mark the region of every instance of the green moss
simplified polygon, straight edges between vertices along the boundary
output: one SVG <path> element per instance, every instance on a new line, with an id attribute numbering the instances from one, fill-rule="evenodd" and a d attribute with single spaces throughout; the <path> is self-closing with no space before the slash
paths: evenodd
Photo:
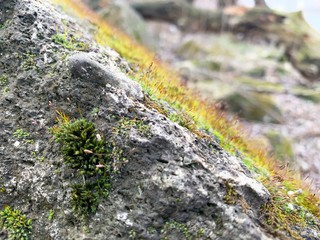
<path id="1" fill-rule="evenodd" d="M 283 120 L 283 116 L 281 110 L 277 107 L 271 95 L 265 94 L 260 94 L 253 92 L 237 91 L 227 96 L 223 99 L 228 105 L 230 110 L 235 113 L 239 114 L 239 116 L 248 120 L 257 121 L 266 121 L 276 123 L 281 123 Z"/>
<path id="2" fill-rule="evenodd" d="M 116 126 L 113 130 L 113 133 L 120 135 L 122 135 L 127 136 L 132 127 L 138 130 L 140 134 L 144 136 L 145 137 L 150 137 L 151 135 L 150 126 L 149 126 L 144 122 L 141 120 L 135 119 L 124 118 L 120 119 Z"/>
<path id="3" fill-rule="evenodd" d="M 72 122 L 65 119 L 67 119 L 64 114 L 64 121 L 59 127 L 52 130 L 55 138 L 57 142 L 61 143 L 61 147 L 64 162 L 73 169 L 77 170 L 77 178 L 82 178 L 84 183 L 77 183 L 72 185 L 71 202 L 74 212 L 79 215 L 88 216 L 96 212 L 100 199 L 104 197 L 108 196 L 110 188 L 110 175 L 112 171 L 111 155 L 113 148 L 102 139 L 95 128 L 94 124 L 84 119 L 76 120 Z"/>
<path id="4" fill-rule="evenodd" d="M 95 213 L 98 207 L 101 196 L 102 195 L 107 195 L 108 192 L 110 187 L 109 185 L 106 188 L 96 189 L 100 186 L 95 182 L 94 182 L 90 184 L 76 184 L 72 186 L 71 201 L 72 206 L 73 210 L 76 214 L 83 215 L 87 215 Z M 107 177 L 105 181 L 108 185 L 109 180 Z M 102 190 L 103 194 L 100 194 Z"/>
<path id="5" fill-rule="evenodd" d="M 3 23 L 0 23 L 0 30 L 4 29 L 5 28 L 10 24 L 11 20 L 7 20 Z"/>
<path id="6" fill-rule="evenodd" d="M 26 216 L 22 214 L 20 210 L 16 210 L 11 208 L 12 207 L 6 206 L 4 210 L 0 212 L 0 227 L 4 229 L 9 232 L 8 233 L 9 239 L 16 240 L 26 240 L 30 239 L 30 236 L 32 232 L 32 220 L 27 218 Z"/>
<path id="7" fill-rule="evenodd" d="M 16 129 L 14 133 L 13 132 L 13 136 L 19 139 L 25 139 L 29 137 L 29 134 L 22 129 Z"/>
<path id="8" fill-rule="evenodd" d="M 284 76 L 289 73 L 288 72 L 285 68 L 286 67 L 284 67 L 280 65 L 276 67 L 275 72 L 277 74 L 281 76 Z"/>
<path id="9" fill-rule="evenodd" d="M 36 60 L 37 55 L 30 52 L 28 52 L 23 55 L 24 62 L 23 60 L 22 66 L 24 70 L 37 70 L 38 68 Z"/>
<path id="10" fill-rule="evenodd" d="M 53 220 L 54 216 L 55 213 L 53 209 L 50 209 L 49 212 L 48 216 L 48 220 L 51 222 Z"/>
<path id="11" fill-rule="evenodd" d="M 1 75 L 0 78 L 0 87 L 6 86 L 8 82 L 8 77 L 5 75 Z"/>
<path id="12" fill-rule="evenodd" d="M 170 231 L 177 231 L 183 234 L 185 238 L 189 240 L 194 239 L 194 237 L 192 233 L 190 231 L 187 225 L 180 223 L 176 221 L 169 221 L 171 222 L 166 222 L 162 230 L 161 229 L 161 233 L 166 235 L 170 235 Z"/>
<path id="13" fill-rule="evenodd" d="M 198 56 L 200 55 L 200 56 L 206 53 L 206 50 L 197 43 L 194 41 L 191 40 L 186 42 L 177 50 L 177 54 L 182 57 L 188 59 L 193 59 Z"/>
<path id="14" fill-rule="evenodd" d="M 3 94 L 5 95 L 6 94 L 10 91 L 10 89 L 7 85 L 3 90 Z"/>
<path id="15" fill-rule="evenodd" d="M 64 156 L 64 160 L 71 168 L 76 169 L 80 172 L 85 175 L 93 175 L 97 173 L 102 173 L 104 170 L 97 168 L 98 164 L 106 165 L 108 162 L 110 152 L 106 143 L 101 139 L 97 139 L 97 132 L 93 123 L 89 122 L 85 119 L 81 119 L 70 123 L 60 126 L 59 130 L 54 135 L 56 141 L 62 144 L 62 152 Z"/>
<path id="16" fill-rule="evenodd" d="M 69 50 L 72 50 L 85 51 L 89 50 L 89 44 L 82 42 L 77 38 L 79 37 L 70 36 L 66 33 L 62 34 L 60 33 L 53 35 L 52 38 L 51 38 L 53 42 L 60 45 Z"/>
<path id="17" fill-rule="evenodd" d="M 208 60 L 206 61 L 200 61 L 195 63 L 196 65 L 196 66 L 200 67 L 214 71 L 220 72 L 223 67 L 221 62 L 214 60 Z"/>
<path id="18" fill-rule="evenodd" d="M 183 237 L 179 239 L 193 240 L 194 239 L 203 239 L 205 233 L 203 228 L 196 229 L 194 232 L 185 224 L 172 220 L 170 221 L 165 223 L 165 224 L 161 230 L 161 234 L 162 234 L 167 237 L 163 238 L 166 239 L 170 239 L 172 238 L 167 238 L 175 232 L 178 232 L 183 235 Z M 173 236 L 177 237 L 176 235 Z"/>
<path id="19" fill-rule="evenodd" d="M 31 138 L 30 134 L 22 129 L 16 129 L 13 134 L 13 138 L 14 136 L 15 138 L 20 140 L 27 144 L 34 144 L 34 140 Z M 32 155 L 35 153 L 31 152 Z"/>
<path id="20" fill-rule="evenodd" d="M 227 181 L 226 182 L 225 186 L 226 188 L 226 193 L 224 197 L 224 201 L 225 203 L 230 205 L 234 205 L 240 197 L 240 196 L 235 189 L 231 182 Z"/>
<path id="21" fill-rule="evenodd" d="M 168 118 L 172 121 L 175 122 L 181 126 L 186 128 L 192 131 L 195 127 L 195 124 L 192 119 L 185 114 L 181 112 L 179 113 L 173 113 L 169 114 Z"/>
<path id="22" fill-rule="evenodd" d="M 129 239 L 135 239 L 137 234 L 135 230 L 133 229 L 129 231 Z"/>

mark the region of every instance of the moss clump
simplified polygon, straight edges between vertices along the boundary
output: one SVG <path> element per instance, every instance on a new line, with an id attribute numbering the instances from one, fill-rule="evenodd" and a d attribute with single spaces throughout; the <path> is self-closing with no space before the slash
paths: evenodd
<path id="1" fill-rule="evenodd" d="M 150 137 L 151 135 L 150 126 L 146 125 L 142 120 L 125 118 L 121 118 L 123 119 L 120 119 L 116 126 L 113 130 L 113 133 L 116 134 L 126 136 L 129 132 L 131 128 L 135 128 L 139 133 L 145 137 Z"/>
<path id="2" fill-rule="evenodd" d="M 10 240 L 12 239 L 13 240 L 17 239 L 22 240 L 26 240 L 30 239 L 30 236 L 32 232 L 32 220 L 27 218 L 26 216 L 22 214 L 20 210 L 16 210 L 11 208 L 12 207 L 7 206 L 4 210 L 0 212 L 0 227 L 8 231 L 8 236 Z"/>
<path id="3" fill-rule="evenodd" d="M 81 174 L 88 175 L 93 175 L 99 173 L 101 173 L 106 169 L 98 168 L 97 165 L 102 165 L 107 166 L 109 153 L 110 152 L 107 145 L 103 140 L 98 137 L 97 132 L 93 123 L 88 122 L 84 119 L 80 119 L 70 123 L 60 126 L 59 130 L 54 134 L 56 141 L 62 144 L 62 148 L 61 149 L 64 156 L 64 160 L 71 168 L 79 170 Z"/>
<path id="4" fill-rule="evenodd" d="M 162 233 L 166 233 L 170 231 L 175 230 L 183 234 L 186 239 L 192 239 L 192 234 L 190 232 L 188 227 L 184 224 L 174 221 L 170 221 L 165 224 L 163 230 L 162 228 Z"/>
<path id="5" fill-rule="evenodd" d="M 72 208 L 74 212 L 81 215 L 82 214 L 89 214 L 94 213 L 96 212 L 99 205 L 99 200 L 100 196 L 99 193 L 94 190 L 96 188 L 96 184 L 77 184 L 72 186 L 71 201 Z"/>
<path id="6" fill-rule="evenodd" d="M 6 85 L 7 85 L 8 79 L 9 78 L 5 75 L 0 75 L 0 87 L 2 87 Z"/>
<path id="7" fill-rule="evenodd" d="M 28 53 L 23 54 L 23 58 L 24 60 L 22 64 L 23 69 L 26 70 L 38 70 L 37 61 L 37 55 L 30 52 L 26 52 Z"/>
<path id="8" fill-rule="evenodd" d="M 56 141 L 62 144 L 61 148 L 63 155 L 64 162 L 73 169 L 77 170 L 77 179 L 84 179 L 83 183 L 77 183 L 72 186 L 71 201 L 72 207 L 75 213 L 80 215 L 85 216 L 95 213 L 99 204 L 100 198 L 105 197 L 109 194 L 110 186 L 110 175 L 112 171 L 111 157 L 112 149 L 100 136 L 95 128 L 94 124 L 84 119 L 76 120 L 72 122 L 64 115 L 60 113 L 61 120 L 60 121 L 60 126 L 52 130 Z"/>
<path id="9" fill-rule="evenodd" d="M 87 51 L 89 48 L 89 44 L 84 43 L 80 41 L 79 41 L 77 37 L 68 36 L 68 34 L 64 33 L 65 34 L 58 33 L 54 35 L 51 38 L 54 43 L 58 44 L 67 49 L 70 50 Z"/>
<path id="10" fill-rule="evenodd" d="M 225 203 L 230 205 L 234 205 L 240 197 L 239 195 L 232 184 L 230 183 L 232 182 L 227 181 L 225 184 L 226 189 L 226 193 L 224 197 L 224 201 Z"/>
<path id="11" fill-rule="evenodd" d="M 24 142 L 25 143 L 30 144 L 34 144 L 34 140 L 31 138 L 30 134 L 22 129 L 16 129 L 13 133 L 12 135 L 17 139 L 18 139 Z"/>
<path id="12" fill-rule="evenodd" d="M 187 225 L 173 220 L 170 221 L 165 223 L 165 224 L 161 230 L 161 234 L 162 234 L 165 236 L 167 236 L 163 239 L 168 239 L 167 237 L 174 235 L 172 234 L 178 233 L 182 235 L 181 238 L 182 239 L 192 240 L 193 239 L 202 239 L 204 236 L 204 229 L 202 228 L 197 229 L 196 232 L 192 232 Z M 177 237 L 176 235 L 173 236 Z"/>

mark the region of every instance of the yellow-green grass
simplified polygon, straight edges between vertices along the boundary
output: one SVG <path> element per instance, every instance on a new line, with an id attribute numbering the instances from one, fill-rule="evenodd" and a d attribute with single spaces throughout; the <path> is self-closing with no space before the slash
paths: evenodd
<path id="1" fill-rule="evenodd" d="M 213 103 L 204 100 L 195 93 L 181 85 L 179 80 L 179 76 L 164 64 L 156 60 L 156 55 L 149 51 L 135 42 L 126 35 L 115 29 L 77 0 L 52 0 L 67 11 L 82 19 L 86 19 L 97 26 L 95 36 L 96 40 L 100 45 L 107 46 L 115 50 L 125 59 L 129 62 L 134 70 L 131 77 L 140 83 L 147 92 L 155 99 L 166 101 L 185 115 L 192 119 L 194 123 L 188 122 L 188 128 L 201 137 L 206 136 L 197 130 L 200 129 L 207 129 L 220 139 L 221 144 L 229 153 L 234 154 L 240 152 L 245 163 L 249 169 L 256 173 L 257 179 L 264 184 L 271 194 L 272 198 L 269 204 L 262 208 L 263 214 L 266 218 L 266 224 L 272 226 L 272 228 L 286 231 L 292 238 L 299 239 L 299 233 L 290 229 L 290 226 L 302 226 L 311 225 L 310 219 L 300 212 L 310 213 L 316 218 L 320 218 L 320 199 L 310 189 L 309 185 L 300 179 L 300 177 L 283 166 L 279 166 L 278 162 L 274 158 L 270 157 L 264 149 L 255 140 L 249 139 L 235 119 L 228 120 L 224 114 L 217 109 Z M 302 210 L 291 210 L 286 206 L 289 204 L 302 207 Z M 293 195 L 289 196 L 287 192 L 299 190 L 303 189 L 302 193 L 297 192 L 297 196 Z"/>

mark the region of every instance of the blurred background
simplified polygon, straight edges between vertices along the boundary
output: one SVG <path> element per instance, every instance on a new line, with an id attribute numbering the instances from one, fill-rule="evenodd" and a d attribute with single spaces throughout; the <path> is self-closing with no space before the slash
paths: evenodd
<path id="1" fill-rule="evenodd" d="M 320 20 L 318 16 L 320 12 L 320 2 L 308 0 L 172 0 L 83 0 L 90 8 L 97 12 L 108 22 L 120 29 L 151 50 L 156 52 L 159 59 L 166 62 L 181 75 L 183 84 L 198 91 L 204 98 L 216 101 L 219 108 L 231 115 L 236 114 L 251 136 L 259 140 L 278 160 L 280 166 L 289 166 L 313 183 L 313 187 L 320 187 L 320 41 Z"/>

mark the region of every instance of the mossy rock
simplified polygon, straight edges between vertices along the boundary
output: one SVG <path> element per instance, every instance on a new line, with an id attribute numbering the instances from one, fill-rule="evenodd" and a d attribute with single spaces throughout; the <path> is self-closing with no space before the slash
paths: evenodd
<path id="1" fill-rule="evenodd" d="M 248 72 L 248 75 L 251 77 L 257 78 L 261 78 L 265 76 L 266 74 L 266 69 L 263 67 L 257 67 L 253 69 Z"/>
<path id="2" fill-rule="evenodd" d="M 191 40 L 182 44 L 176 51 L 177 55 L 185 59 L 196 59 L 201 56 L 207 53 L 208 52 L 195 41 Z"/>
<path id="3" fill-rule="evenodd" d="M 286 137 L 279 133 L 275 131 L 270 131 L 266 133 L 265 134 L 265 135 L 268 139 L 271 146 L 271 152 L 280 162 L 285 163 L 287 162 L 293 164 L 294 158 L 294 154 L 292 146 L 292 142 Z"/>
<path id="4" fill-rule="evenodd" d="M 266 122 L 279 123 L 283 122 L 283 116 L 281 111 L 276 105 L 273 100 L 271 96 L 266 94 L 262 94 L 246 91 L 237 90 L 224 98 L 222 100 L 227 103 L 230 111 L 236 113 L 241 117 L 247 120 L 254 121 L 261 121 Z"/>

